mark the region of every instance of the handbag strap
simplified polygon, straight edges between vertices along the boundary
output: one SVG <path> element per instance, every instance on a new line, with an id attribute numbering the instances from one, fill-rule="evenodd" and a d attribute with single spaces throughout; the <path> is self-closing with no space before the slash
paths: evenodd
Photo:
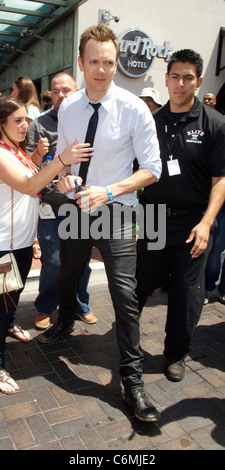
<path id="1" fill-rule="evenodd" d="M 12 187 L 11 188 L 11 235 L 10 250 L 12 253 L 13 249 L 13 219 L 14 203 L 14 191 Z M 3 182 L 0 178 L 0 184 L 4 184 L 4 180 Z"/>
<path id="2" fill-rule="evenodd" d="M 12 253 L 13 249 L 13 219 L 14 203 L 14 191 L 12 187 L 11 188 L 11 235 L 10 250 Z M 3 182 L 0 178 L 0 184 L 5 184 L 4 181 Z"/>
<path id="3" fill-rule="evenodd" d="M 13 249 L 13 219 L 14 203 L 14 191 L 12 187 L 11 190 L 11 237 L 10 250 L 12 253 Z"/>

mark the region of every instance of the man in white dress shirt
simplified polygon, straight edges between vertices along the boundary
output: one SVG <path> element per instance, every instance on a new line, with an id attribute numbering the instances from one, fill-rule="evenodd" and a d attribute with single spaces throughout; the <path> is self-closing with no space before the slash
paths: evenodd
<path id="1" fill-rule="evenodd" d="M 137 418 L 149 422 L 158 420 L 158 412 L 145 395 L 143 388 L 142 373 L 142 362 L 143 356 L 140 346 L 139 321 L 138 305 L 135 292 L 136 244 L 135 217 L 121 217 L 121 210 L 133 207 L 137 204 L 136 191 L 144 186 L 155 183 L 161 175 L 161 163 L 154 121 L 148 109 L 143 101 L 129 92 L 116 86 L 112 81 L 117 68 L 119 49 L 119 43 L 113 32 L 104 23 L 87 29 L 81 37 L 78 62 L 80 70 L 84 72 L 86 87 L 64 101 L 60 108 L 58 116 L 58 138 L 57 151 L 59 155 L 67 145 L 77 139 L 78 143 L 84 142 L 89 120 L 94 111 L 90 103 L 100 103 L 98 124 L 86 180 L 86 189 L 74 195 L 75 184 L 81 185 L 82 180 L 79 176 L 79 165 L 71 165 L 71 176 L 67 175 L 61 179 L 58 186 L 61 191 L 71 198 L 71 204 L 66 204 L 66 209 L 71 206 L 72 217 L 76 210 L 79 230 L 77 237 L 71 229 L 69 236 L 62 232 L 60 252 L 61 260 L 59 279 L 59 316 L 57 322 L 38 337 L 42 343 L 51 343 L 57 340 L 62 333 L 71 332 L 74 326 L 73 315 L 75 308 L 74 301 L 77 281 L 85 257 L 92 246 L 98 247 L 102 255 L 108 279 L 109 287 L 116 316 L 118 346 L 121 354 L 120 371 L 124 389 L 123 398 L 126 403 L 131 405 Z M 96 236 L 96 225 L 98 224 L 107 225 L 106 235 Z M 140 169 L 133 174 L 133 161 L 137 157 Z M 70 230 L 74 218 L 70 217 Z"/>

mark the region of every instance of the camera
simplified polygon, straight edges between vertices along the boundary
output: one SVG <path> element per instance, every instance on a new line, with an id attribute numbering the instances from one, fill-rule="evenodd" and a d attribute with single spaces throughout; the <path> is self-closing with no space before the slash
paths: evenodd
<path id="1" fill-rule="evenodd" d="M 85 185 L 81 185 L 79 186 L 75 186 L 74 193 L 74 195 L 77 193 L 82 191 L 86 189 L 86 186 Z"/>

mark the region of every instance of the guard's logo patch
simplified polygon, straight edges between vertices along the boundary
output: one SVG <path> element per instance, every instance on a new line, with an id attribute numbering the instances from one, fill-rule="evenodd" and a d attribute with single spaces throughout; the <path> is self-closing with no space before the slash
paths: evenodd
<path id="1" fill-rule="evenodd" d="M 204 131 L 200 130 L 190 130 L 192 131 L 187 131 L 187 137 L 186 142 L 191 143 L 202 144 L 202 138 L 204 135 L 205 134 Z"/>

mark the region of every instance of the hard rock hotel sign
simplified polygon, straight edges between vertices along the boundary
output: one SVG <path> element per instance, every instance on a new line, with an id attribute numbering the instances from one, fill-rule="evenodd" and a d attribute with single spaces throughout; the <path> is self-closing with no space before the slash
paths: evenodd
<path id="1" fill-rule="evenodd" d="M 151 67 L 156 56 L 165 60 L 169 60 L 172 52 L 172 49 L 168 41 L 161 46 L 154 44 L 150 36 L 140 29 L 136 28 L 127 30 L 119 36 L 120 48 L 120 53 L 118 61 L 118 67 L 120 71 L 128 77 L 137 78 L 146 74 Z"/>

